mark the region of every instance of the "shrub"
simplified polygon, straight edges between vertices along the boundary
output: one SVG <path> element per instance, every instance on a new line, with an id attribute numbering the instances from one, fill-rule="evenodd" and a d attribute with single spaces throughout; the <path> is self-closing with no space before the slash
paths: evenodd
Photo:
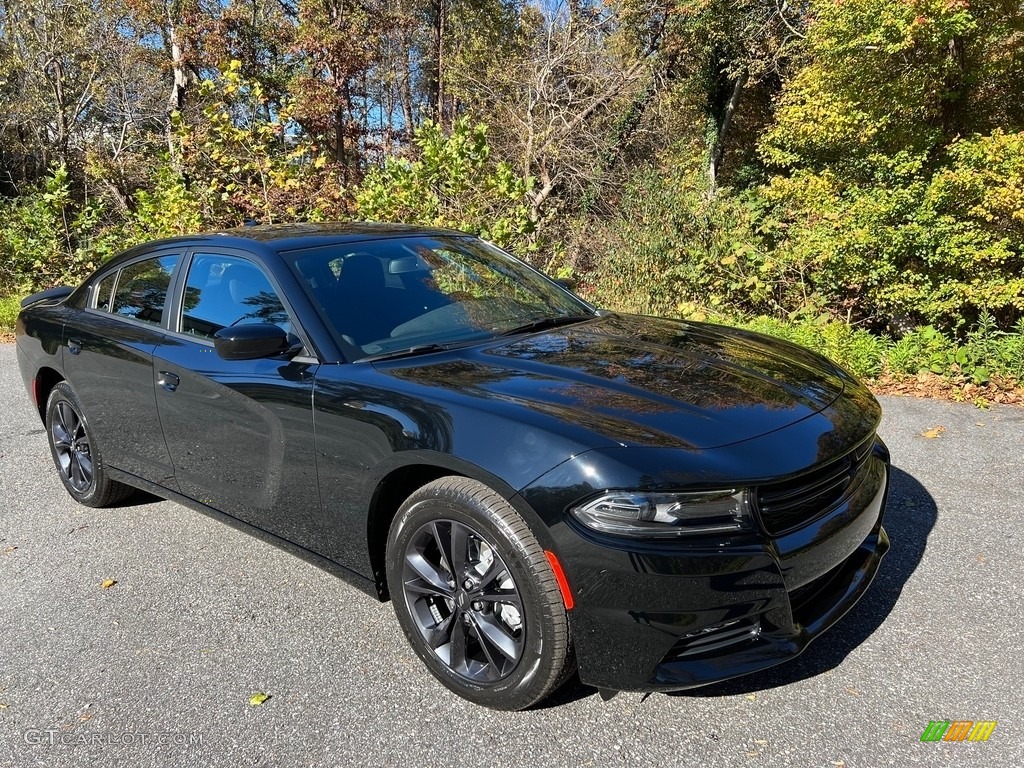
<path id="1" fill-rule="evenodd" d="M 88 200 L 83 204 L 76 204 L 73 199 L 67 169 L 59 165 L 37 186 L 12 200 L 0 202 L 0 218 L 4 223 L 0 233 L 0 295 L 24 294 L 63 283 L 75 283 L 119 247 L 118 238 L 102 228 L 101 221 L 104 210 L 101 202 Z"/>
<path id="2" fill-rule="evenodd" d="M 370 170 L 354 194 L 358 215 L 370 220 L 403 222 L 464 230 L 524 254 L 535 251 L 538 245 L 530 235 L 534 231 L 525 199 L 533 181 L 517 174 L 509 163 L 491 160 L 486 125 L 472 124 L 464 117 L 457 120 L 448 135 L 436 124 L 428 121 L 417 129 L 414 138 L 416 157 L 413 161 L 389 155 L 384 166 Z"/>
<path id="3" fill-rule="evenodd" d="M 0 299 L 0 333 L 13 333 L 16 322 L 17 316 L 20 311 L 20 296 L 7 296 Z"/>
<path id="4" fill-rule="evenodd" d="M 592 228 L 585 246 L 595 266 L 588 278 L 588 295 L 598 304 L 626 311 L 669 316 L 691 312 L 696 305 L 714 310 L 728 306 L 737 311 L 771 311 L 776 305 L 771 267 L 754 228 L 756 210 L 750 199 L 724 195 L 709 199 L 703 178 L 697 172 L 676 168 L 666 173 L 653 170 L 640 171 L 626 187 L 613 218 Z"/>

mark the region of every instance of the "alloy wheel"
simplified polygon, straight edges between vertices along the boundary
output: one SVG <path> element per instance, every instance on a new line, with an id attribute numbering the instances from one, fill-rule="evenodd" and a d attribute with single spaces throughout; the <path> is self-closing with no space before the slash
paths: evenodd
<path id="1" fill-rule="evenodd" d="M 93 464 L 88 435 L 81 417 L 69 402 L 62 401 L 57 404 L 51 428 L 51 435 L 60 470 L 64 477 L 77 492 L 84 493 L 93 482 Z"/>
<path id="2" fill-rule="evenodd" d="M 527 629 L 521 596 L 509 570 L 494 546 L 472 527 L 456 520 L 438 519 L 421 526 L 411 538 L 404 554 L 403 573 L 404 596 L 412 618 L 426 644 L 443 664 L 455 673 L 476 683 L 495 683 L 510 675 L 522 658 Z"/>

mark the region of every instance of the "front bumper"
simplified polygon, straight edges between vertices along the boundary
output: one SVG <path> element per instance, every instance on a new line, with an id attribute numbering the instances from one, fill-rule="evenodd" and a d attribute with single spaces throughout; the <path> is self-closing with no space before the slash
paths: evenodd
<path id="1" fill-rule="evenodd" d="M 551 529 L 577 605 L 569 612 L 582 682 L 595 686 L 618 690 L 676 690 L 700 686 L 767 668 L 800 654 L 812 640 L 838 621 L 866 591 L 890 545 L 882 521 L 888 486 L 888 453 L 878 441 L 861 477 L 837 505 L 807 524 L 776 538 L 762 532 L 724 541 L 662 547 L 598 536 L 571 521 Z"/>

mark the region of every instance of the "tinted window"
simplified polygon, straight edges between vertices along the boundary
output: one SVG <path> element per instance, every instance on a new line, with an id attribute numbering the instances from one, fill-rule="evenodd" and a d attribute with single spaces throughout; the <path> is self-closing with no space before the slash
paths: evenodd
<path id="1" fill-rule="evenodd" d="M 178 259 L 178 255 L 170 255 L 140 261 L 125 267 L 120 272 L 111 310 L 119 315 L 155 324 L 161 324 L 168 287 L 171 276 Z"/>
<path id="2" fill-rule="evenodd" d="M 190 265 L 183 302 L 181 332 L 209 338 L 222 328 L 239 324 L 265 322 L 277 325 L 287 331 L 291 330 L 287 312 L 264 272 L 252 263 L 236 257 L 208 254 L 197 254 Z"/>
<path id="3" fill-rule="evenodd" d="M 475 238 L 438 236 L 397 238 L 292 251 L 281 254 L 292 264 L 324 319 L 346 343 L 362 351 L 346 349 L 346 355 L 364 356 L 426 344 L 458 343 L 490 338 L 540 320 L 567 320 L 592 316 L 592 310 L 580 300 L 504 252 Z"/>
<path id="4" fill-rule="evenodd" d="M 111 303 L 113 288 L 117 273 L 115 272 L 107 276 L 101 280 L 98 286 L 96 294 L 96 308 L 105 311 L 110 312 L 112 308 Z"/>

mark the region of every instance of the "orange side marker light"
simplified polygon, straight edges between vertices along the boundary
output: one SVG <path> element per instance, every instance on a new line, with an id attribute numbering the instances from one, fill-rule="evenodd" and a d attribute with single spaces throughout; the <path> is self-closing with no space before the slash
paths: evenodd
<path id="1" fill-rule="evenodd" d="M 558 585 L 561 592 L 566 609 L 569 610 L 574 607 L 574 598 L 571 592 L 569 585 L 562 567 L 556 556 L 553 552 L 545 550 L 545 554 L 552 568 Z"/>

